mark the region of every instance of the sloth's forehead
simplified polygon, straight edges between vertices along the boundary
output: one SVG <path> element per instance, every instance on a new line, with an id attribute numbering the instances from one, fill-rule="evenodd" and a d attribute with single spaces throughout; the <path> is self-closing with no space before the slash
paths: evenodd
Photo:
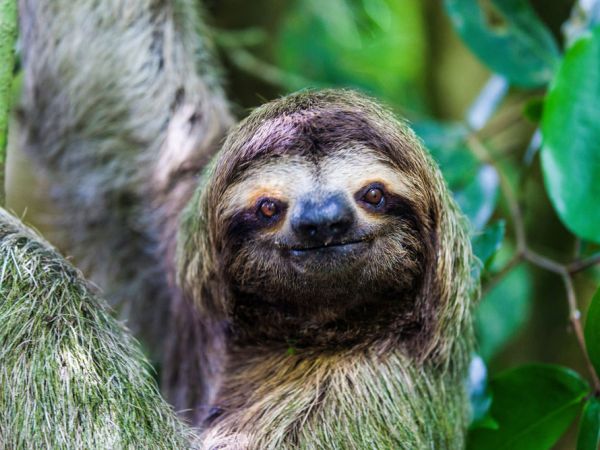
<path id="1" fill-rule="evenodd" d="M 369 183 L 378 182 L 383 183 L 389 191 L 409 198 L 415 181 L 383 159 L 374 151 L 361 146 L 345 147 L 317 158 L 313 156 L 287 155 L 260 161 L 245 172 L 227 191 L 225 197 L 226 207 L 232 211 L 250 207 L 261 197 L 272 197 L 290 203 L 307 195 L 312 196 L 332 192 L 343 192 L 350 196 Z"/>

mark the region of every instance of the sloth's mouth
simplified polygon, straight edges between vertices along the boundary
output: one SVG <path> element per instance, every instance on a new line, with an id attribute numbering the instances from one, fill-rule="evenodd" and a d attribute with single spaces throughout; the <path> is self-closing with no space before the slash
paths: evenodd
<path id="1" fill-rule="evenodd" d="M 345 252 L 356 249 L 365 245 L 369 242 L 366 238 L 352 240 L 326 243 L 316 245 L 306 246 L 294 245 L 289 247 L 290 253 L 295 256 L 300 256 L 313 253 Z"/>

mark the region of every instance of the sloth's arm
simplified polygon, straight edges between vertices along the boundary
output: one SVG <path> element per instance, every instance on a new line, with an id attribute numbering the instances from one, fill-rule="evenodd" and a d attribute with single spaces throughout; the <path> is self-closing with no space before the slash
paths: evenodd
<path id="1" fill-rule="evenodd" d="M 8 448 L 188 448 L 191 436 L 159 394 L 138 346 L 123 327 L 111 317 L 103 301 L 75 268 L 33 232 L 0 208 L 0 447 Z"/>
<path id="2" fill-rule="evenodd" d="M 169 282 L 173 268 L 173 246 L 178 214 L 191 193 L 198 172 L 215 150 L 231 120 L 210 52 L 210 41 L 205 37 L 197 1 L 111 0 L 20 0 L 21 47 L 24 78 L 21 111 L 22 144 L 37 166 L 48 176 L 57 211 L 54 219 L 57 231 L 63 235 L 57 242 L 93 282 L 102 288 L 110 304 L 128 320 L 128 325 L 154 357 L 165 353 L 162 347 L 168 333 L 172 294 Z"/>

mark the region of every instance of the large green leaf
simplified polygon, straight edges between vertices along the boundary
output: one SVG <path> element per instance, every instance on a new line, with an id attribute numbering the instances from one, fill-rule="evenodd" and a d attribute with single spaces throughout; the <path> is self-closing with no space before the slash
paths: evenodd
<path id="1" fill-rule="evenodd" d="M 548 95 L 544 108 L 542 119 L 542 129 L 544 144 L 541 153 L 541 158 L 545 184 L 551 200 L 562 221 L 569 229 L 579 236 L 595 242 L 600 242 L 600 117 L 599 113 L 600 97 L 600 27 L 578 40 L 567 52 Z"/>
<path id="2" fill-rule="evenodd" d="M 507 77 L 513 84 L 524 87 L 535 87 L 543 85 L 551 80 L 559 55 L 557 46 L 550 32 L 539 19 L 527 1 L 528 0 L 445 0 L 446 9 L 456 30 L 473 52 L 495 72 Z"/>
<path id="3" fill-rule="evenodd" d="M 583 412 L 580 424 L 577 443 L 577 450 L 598 450 L 600 447 L 600 401 L 597 397 L 592 397 L 587 402 Z"/>
<path id="4" fill-rule="evenodd" d="M 597 373 L 600 374 L 600 288 L 594 296 L 589 307 L 584 331 L 587 351 Z"/>
<path id="5" fill-rule="evenodd" d="M 575 419 L 581 407 L 582 401 L 589 392 L 589 385 L 576 373 L 564 367 L 545 365 L 528 365 L 504 372 L 492 379 L 490 386 L 493 398 L 490 413 L 498 425 L 497 429 L 478 428 L 470 432 L 467 449 L 472 450 L 545 450 L 551 448 Z"/>
<path id="6" fill-rule="evenodd" d="M 478 342 L 479 352 L 484 359 L 488 361 L 510 341 L 528 321 L 531 310 L 531 279 L 528 267 L 523 264 L 514 269 L 487 293 L 481 300 L 475 314 L 475 328 Z"/>

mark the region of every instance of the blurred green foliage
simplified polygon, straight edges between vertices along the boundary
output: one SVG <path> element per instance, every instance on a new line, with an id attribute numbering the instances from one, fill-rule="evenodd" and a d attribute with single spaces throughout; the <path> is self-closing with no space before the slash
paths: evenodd
<path id="1" fill-rule="evenodd" d="M 326 4 L 318 0 L 298 0 L 284 17 L 278 42 L 277 64 L 285 70 L 302 76 L 319 84 L 358 87 L 374 95 L 414 110 L 424 110 L 423 95 L 425 86 L 421 78 L 424 68 L 425 43 L 424 28 L 420 2 L 416 0 L 328 0 Z M 289 83 L 286 88 L 293 91 L 307 86 L 297 83 Z"/>
<path id="2" fill-rule="evenodd" d="M 312 0 L 296 0 L 281 15 L 271 66 L 280 72 L 279 93 L 310 87 L 339 86 L 359 88 L 386 101 L 395 109 L 403 112 L 438 162 L 457 201 L 471 223 L 473 248 L 480 261 L 473 269 L 473 275 L 482 279 L 482 294 L 475 321 L 479 355 L 474 358 L 470 389 L 473 403 L 473 419 L 469 449 L 549 449 L 562 439 L 564 448 L 574 448 L 573 437 L 563 436 L 583 409 L 578 446 L 582 449 L 597 448 L 600 426 L 597 375 L 588 363 L 589 356 L 599 371 L 600 327 L 600 300 L 594 300 L 586 325 L 587 350 L 583 338 L 574 284 L 583 272 L 593 284 L 599 283 L 593 267 L 599 262 L 600 222 L 600 118 L 596 110 L 600 100 L 600 29 L 592 29 L 600 16 L 589 9 L 593 3 L 600 12 L 600 0 L 574 5 L 571 17 L 556 15 L 562 8 L 525 0 L 444 0 L 443 9 L 428 2 L 380 0 L 332 0 L 326 4 Z M 555 316 L 564 327 L 570 322 L 576 333 L 557 332 L 559 341 L 569 343 L 568 357 L 556 346 L 554 361 L 564 365 L 528 365 L 494 373 L 486 383 L 484 364 L 504 368 L 497 360 L 540 312 L 536 327 L 549 334 Z M 461 64 L 461 58 L 444 63 L 455 48 L 444 19 L 494 77 L 482 88 L 465 84 L 471 70 L 482 70 L 474 64 L 454 69 L 457 76 L 453 81 L 438 73 L 441 64 Z M 455 86 L 473 99 L 473 107 L 450 122 L 437 117 L 434 105 L 444 104 L 447 86 Z M 529 346 L 548 347 L 543 337 L 528 334 Z M 568 33 L 568 49 L 556 32 L 561 22 Z M 552 10 L 552 32 L 538 12 Z M 268 78 L 267 72 L 249 70 L 254 76 Z M 566 293 L 551 286 L 563 281 Z M 550 254 L 539 253 L 531 247 L 540 247 Z M 432 92 L 442 96 L 432 99 Z"/>
<path id="3" fill-rule="evenodd" d="M 420 137 L 438 163 L 444 174 L 449 187 L 454 191 L 464 189 L 476 176 L 479 166 L 477 159 L 469 152 L 466 141 L 469 131 L 463 123 L 444 123 L 432 120 L 421 120 L 412 124 L 415 131 Z"/>
<path id="4" fill-rule="evenodd" d="M 588 311 L 585 329 L 585 337 L 587 348 L 591 362 L 594 366 L 597 372 L 600 373 L 600 326 L 597 325 L 600 324 L 600 288 L 593 298 Z"/>
<path id="5" fill-rule="evenodd" d="M 586 403 L 582 416 L 577 444 L 577 450 L 597 450 L 600 446 L 600 400 L 596 397 L 591 397 Z"/>
<path id="6" fill-rule="evenodd" d="M 476 313 L 475 322 L 475 328 L 478 339 L 479 352 L 486 361 L 490 361 L 515 335 L 526 324 L 530 317 L 532 307 L 531 302 L 532 287 L 531 274 L 527 266 L 522 265 L 515 268 L 487 292 Z"/>

